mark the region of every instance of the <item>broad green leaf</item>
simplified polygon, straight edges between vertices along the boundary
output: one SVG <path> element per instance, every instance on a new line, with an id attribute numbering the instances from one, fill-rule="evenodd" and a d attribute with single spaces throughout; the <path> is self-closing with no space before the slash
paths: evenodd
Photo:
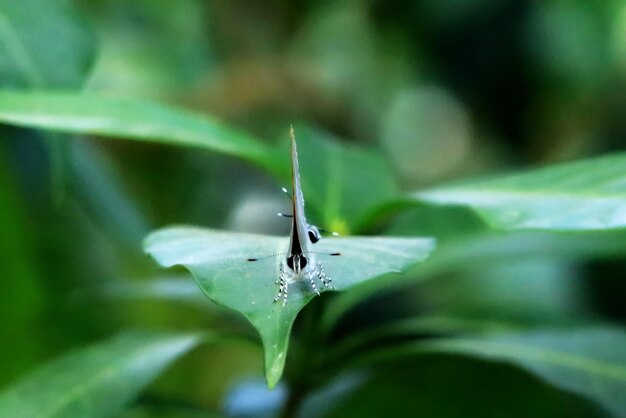
<path id="1" fill-rule="evenodd" d="M 20 418 L 102 418 L 112 416 L 118 413 L 148 384 L 176 359 L 196 346 L 204 340 L 201 334 L 162 334 L 128 333 L 88 348 L 66 355 L 43 366 L 0 393 L 0 416 Z"/>
<path id="2" fill-rule="evenodd" d="M 563 231 L 578 231 L 626 228 L 626 154 L 622 153 L 547 167 L 493 179 L 439 187 L 417 193 L 413 196 L 421 201 L 442 205 L 464 205 L 475 209 L 487 222 L 496 227 L 506 229 L 537 229 Z"/>
<path id="3" fill-rule="evenodd" d="M 252 323 L 259 333 L 264 346 L 266 379 L 271 388 L 278 382 L 284 367 L 290 330 L 297 314 L 315 296 L 308 283 L 301 281 L 290 286 L 288 303 L 284 306 L 280 303 L 272 303 L 278 289 L 274 282 L 278 279 L 281 257 L 271 255 L 285 252 L 289 238 L 225 232 L 191 227 L 172 227 L 157 231 L 146 238 L 144 248 L 151 255 L 164 267 L 182 265 L 190 270 L 207 296 L 215 302 L 240 312 Z M 344 290 L 390 272 L 399 272 L 412 264 L 425 259 L 435 245 L 431 239 L 403 238 L 377 238 L 351 237 L 347 238 L 325 238 L 315 245 L 314 250 L 321 253 L 341 252 L 341 256 L 317 255 L 337 290 Z M 248 262 L 247 258 L 260 258 L 271 256 L 256 262 Z"/>
<path id="4" fill-rule="evenodd" d="M 95 57 L 95 45 L 93 33 L 84 24 L 85 20 L 80 17 L 71 2 L 59 0 L 0 0 L 0 87 L 23 87 L 36 88 L 49 87 L 70 88 L 80 86 Z"/>
<path id="5" fill-rule="evenodd" d="M 593 400 L 619 416 L 626 416 L 626 337 L 626 332 L 622 329 L 602 327 L 578 329 L 577 330 L 541 331 L 507 335 L 422 341 L 396 347 L 374 354 L 373 358 L 380 359 L 420 353 L 452 353 L 512 364 L 526 370 L 558 388 Z"/>
<path id="6" fill-rule="evenodd" d="M 276 152 L 252 136 L 229 127 L 208 116 L 186 111 L 147 101 L 125 98 L 114 98 L 101 96 L 65 93 L 41 92 L 24 92 L 2 91 L 0 95 L 0 122 L 26 127 L 56 131 L 66 133 L 99 135 L 111 138 L 121 138 L 183 146 L 196 147 L 224 153 L 248 160 L 280 175 L 286 172 L 288 165 L 288 158 L 276 159 Z"/>

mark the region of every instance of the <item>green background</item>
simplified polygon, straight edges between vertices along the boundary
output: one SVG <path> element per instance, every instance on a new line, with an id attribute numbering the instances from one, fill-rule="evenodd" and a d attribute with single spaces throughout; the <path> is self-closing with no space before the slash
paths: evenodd
<path id="1" fill-rule="evenodd" d="M 624 281 L 626 243 L 626 131 L 626 2 L 501 0 L 333 1 L 0 0 L 0 359 L 0 416 L 33 417 L 367 416 L 500 417 L 626 416 L 626 285 Z M 143 252 L 142 241 L 153 230 L 175 223 L 215 229 L 287 236 L 290 223 L 274 214 L 289 211 L 290 203 L 279 188 L 289 186 L 288 125 L 295 126 L 309 220 L 341 235 L 386 235 L 436 238 L 436 249 L 428 260 L 400 276 L 385 276 L 349 290 L 312 299 L 295 321 L 283 380 L 270 393 L 263 378 L 263 351 L 257 332 L 242 315 L 208 301 L 185 268 L 162 269 Z"/>

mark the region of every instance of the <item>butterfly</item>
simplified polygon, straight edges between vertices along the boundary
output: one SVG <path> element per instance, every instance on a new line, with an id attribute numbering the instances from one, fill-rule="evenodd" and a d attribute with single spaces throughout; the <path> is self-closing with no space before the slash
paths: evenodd
<path id="1" fill-rule="evenodd" d="M 283 306 L 287 304 L 289 286 L 299 280 L 303 279 L 308 281 L 313 291 L 318 295 L 320 294 L 316 280 L 317 278 L 325 289 L 334 289 L 331 278 L 325 273 L 321 262 L 316 259 L 317 252 L 311 251 L 310 247 L 321 239 L 320 229 L 313 225 L 307 223 L 304 208 L 304 197 L 301 189 L 297 149 L 293 127 L 290 128 L 291 146 L 292 188 L 291 194 L 292 208 L 292 215 L 279 214 L 280 216 L 291 217 L 292 223 L 288 253 L 280 254 L 287 257 L 280 261 L 279 276 L 275 283 L 278 287 L 278 292 L 273 302 L 282 301 Z M 326 255 L 335 256 L 341 255 L 340 253 L 322 253 Z M 248 261 L 256 261 L 260 259 L 248 259 Z"/>

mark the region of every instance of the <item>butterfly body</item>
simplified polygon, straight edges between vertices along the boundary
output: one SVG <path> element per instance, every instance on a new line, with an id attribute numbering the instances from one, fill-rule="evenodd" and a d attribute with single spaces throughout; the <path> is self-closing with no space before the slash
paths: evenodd
<path id="1" fill-rule="evenodd" d="M 304 199 L 300 183 L 297 149 L 292 127 L 291 132 L 292 191 L 292 225 L 288 252 L 286 257 L 280 264 L 279 278 L 276 282 L 279 286 L 278 294 L 274 300 L 276 302 L 283 299 L 283 305 L 287 303 L 289 285 L 300 279 L 308 280 L 313 290 L 319 295 L 320 293 L 315 282 L 316 278 L 320 280 L 325 288 L 332 288 L 331 279 L 325 274 L 322 265 L 315 258 L 315 253 L 310 250 L 310 246 L 321 238 L 318 228 L 307 223 L 304 211 Z"/>

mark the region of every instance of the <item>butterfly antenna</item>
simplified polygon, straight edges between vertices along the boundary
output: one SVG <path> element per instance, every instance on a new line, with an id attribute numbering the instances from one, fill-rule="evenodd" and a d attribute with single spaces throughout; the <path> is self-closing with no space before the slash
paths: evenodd
<path id="1" fill-rule="evenodd" d="M 271 258 L 282 255 L 286 255 L 286 253 L 277 253 L 272 255 L 256 258 L 248 258 L 247 261 L 250 262 L 254 262 L 262 260 Z"/>
<path id="2" fill-rule="evenodd" d="M 340 256 L 343 255 L 339 252 L 328 253 L 324 252 L 308 251 L 303 253 L 306 254 L 314 254 L 330 256 Z"/>

